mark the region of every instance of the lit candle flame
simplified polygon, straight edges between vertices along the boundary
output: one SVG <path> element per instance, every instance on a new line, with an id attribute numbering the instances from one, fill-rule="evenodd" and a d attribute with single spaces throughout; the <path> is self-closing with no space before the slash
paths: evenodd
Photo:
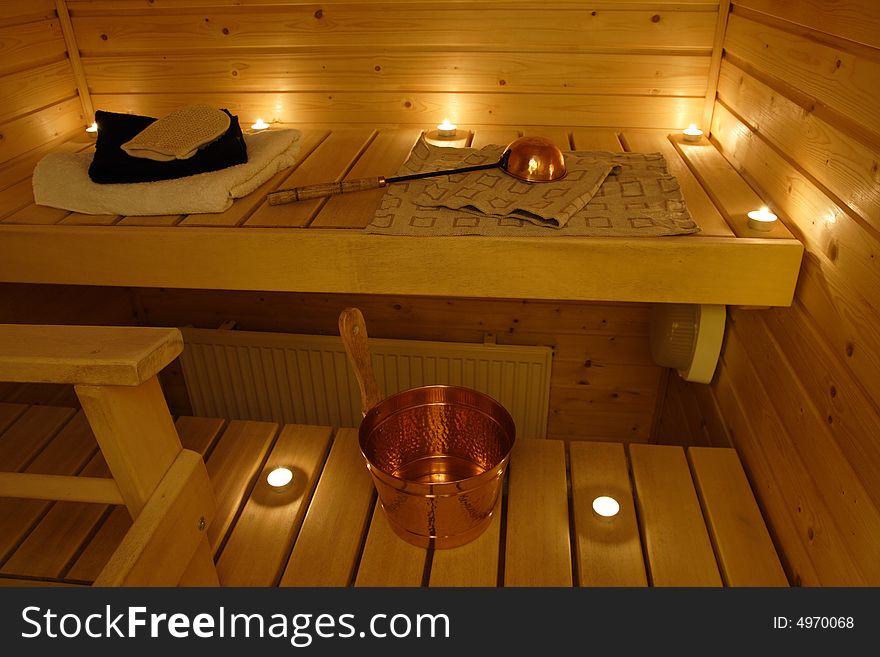
<path id="1" fill-rule="evenodd" d="M 452 131 L 456 130 L 457 126 L 450 122 L 448 118 L 444 118 L 442 122 L 437 126 L 438 130 L 448 131 Z"/>
<path id="2" fill-rule="evenodd" d="M 254 124 L 250 127 L 255 130 L 263 130 L 271 127 L 261 119 L 263 118 L 258 118 Z"/>

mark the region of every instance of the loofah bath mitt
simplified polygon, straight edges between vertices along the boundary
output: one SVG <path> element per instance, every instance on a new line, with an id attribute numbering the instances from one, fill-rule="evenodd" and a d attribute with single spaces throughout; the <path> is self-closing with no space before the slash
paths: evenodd
<path id="1" fill-rule="evenodd" d="M 215 141 L 227 131 L 230 125 L 230 116 L 219 109 L 204 105 L 190 105 L 178 109 L 155 121 L 120 147 L 129 155 L 159 161 L 166 161 L 188 159 L 197 153 L 200 148 Z"/>

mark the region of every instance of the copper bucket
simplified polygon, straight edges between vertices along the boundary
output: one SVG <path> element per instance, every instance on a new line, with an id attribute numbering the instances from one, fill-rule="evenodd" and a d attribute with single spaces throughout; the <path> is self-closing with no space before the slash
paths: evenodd
<path id="1" fill-rule="evenodd" d="M 450 548 L 462 545 L 478 537 L 491 521 L 515 438 L 515 427 L 508 410 L 489 396 L 475 390 L 456 386 L 434 385 L 408 389 L 383 399 L 372 371 L 364 321 L 359 309 L 348 308 L 339 317 L 340 332 L 360 386 L 364 417 L 359 430 L 359 444 L 388 521 L 398 536 L 419 547 Z"/>

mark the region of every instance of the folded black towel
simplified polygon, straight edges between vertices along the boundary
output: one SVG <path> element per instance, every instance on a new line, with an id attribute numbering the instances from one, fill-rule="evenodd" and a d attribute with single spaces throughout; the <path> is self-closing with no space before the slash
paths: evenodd
<path id="1" fill-rule="evenodd" d="M 128 183 L 167 180 L 222 169 L 247 162 L 247 148 L 236 116 L 223 109 L 231 118 L 229 129 L 220 137 L 200 150 L 190 158 L 181 160 L 158 161 L 130 156 L 120 147 L 157 119 L 152 117 L 109 112 L 98 110 L 95 114 L 98 131 L 95 154 L 88 172 L 92 181 L 98 183 Z"/>

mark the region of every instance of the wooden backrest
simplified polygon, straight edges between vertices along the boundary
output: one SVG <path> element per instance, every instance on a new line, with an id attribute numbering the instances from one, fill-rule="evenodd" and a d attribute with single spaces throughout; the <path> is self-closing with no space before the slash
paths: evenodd
<path id="1" fill-rule="evenodd" d="M 97 580 L 95 585 L 176 585 L 182 582 L 209 585 L 218 583 L 206 532 L 215 511 L 214 495 L 201 455 L 182 448 L 156 375 L 183 350 L 182 336 L 177 329 L 122 327 L 98 327 L 1 324 L 0 329 L 0 380 L 24 383 L 72 383 L 113 477 L 108 479 L 11 472 L 0 473 L 0 496 L 125 504 L 135 522 Z"/>

